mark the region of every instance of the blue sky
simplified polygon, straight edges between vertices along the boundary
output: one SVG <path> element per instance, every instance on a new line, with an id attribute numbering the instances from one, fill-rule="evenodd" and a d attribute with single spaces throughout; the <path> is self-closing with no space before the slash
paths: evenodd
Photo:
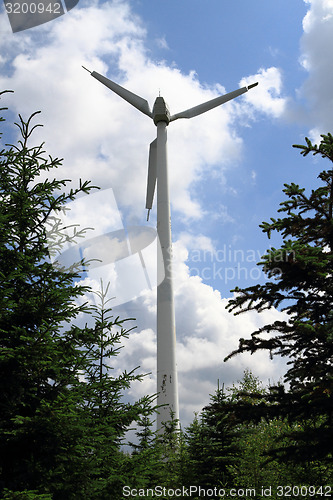
<path id="1" fill-rule="evenodd" d="M 224 310 L 234 286 L 250 286 L 263 279 L 255 263 L 270 245 L 279 245 L 279 237 L 269 241 L 257 226 L 276 214 L 285 182 L 295 182 L 309 188 L 314 186 L 324 160 L 303 159 L 291 144 L 304 142 L 305 135 L 318 141 L 319 135 L 333 130 L 333 64 L 331 53 L 333 38 L 333 0 L 251 0 L 226 1 L 218 0 L 123 0 L 104 2 L 82 0 L 69 13 L 41 26 L 13 34 L 4 10 L 0 10 L 0 87 L 13 89 L 16 93 L 5 98 L 9 107 L 7 137 L 14 134 L 10 123 L 19 112 L 26 117 L 35 110 L 41 110 L 40 120 L 45 126 L 35 132 L 35 143 L 45 141 L 48 153 L 65 158 L 57 176 L 77 182 L 79 177 L 91 180 L 104 191 L 83 200 L 72 212 L 81 224 L 95 228 L 94 236 L 129 225 L 146 225 L 145 199 L 148 147 L 156 135 L 155 127 L 149 119 L 119 99 L 82 69 L 82 65 L 105 75 L 152 102 L 160 91 L 174 113 L 258 80 L 259 86 L 228 104 L 191 120 L 179 120 L 169 125 L 169 161 L 174 259 L 177 342 L 181 420 L 185 425 L 206 404 L 219 379 L 227 385 L 240 379 L 245 368 L 249 368 L 264 381 L 277 381 L 285 371 L 284 362 L 278 359 L 271 361 L 266 353 L 236 358 L 225 364 L 222 358 L 238 345 L 238 338 L 249 336 L 253 330 L 283 314 L 274 310 L 235 317 Z M 111 290 L 119 299 L 115 307 L 117 314 L 135 316 L 137 328 L 126 342 L 115 370 L 140 365 L 143 372 L 151 372 L 144 382 L 133 387 L 132 397 L 155 391 L 156 321 L 156 290 L 145 289 L 136 275 L 134 259 L 103 267 L 102 278 L 111 282 Z M 98 276 L 95 271 L 84 277 L 86 283 L 98 287 Z M 145 260 L 154 269 L 154 250 L 146 248 Z M 119 298 L 124 289 L 133 292 L 124 305 Z M 154 206 L 147 226 L 155 227 L 156 210 Z"/>

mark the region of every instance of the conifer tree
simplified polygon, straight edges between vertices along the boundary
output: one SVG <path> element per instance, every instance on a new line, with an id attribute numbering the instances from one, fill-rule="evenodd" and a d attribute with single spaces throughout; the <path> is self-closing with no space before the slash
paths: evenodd
<path id="1" fill-rule="evenodd" d="M 93 187 L 88 180 L 65 192 L 67 181 L 46 178 L 45 174 L 61 165 L 61 160 L 47 156 L 42 146 L 30 146 L 31 134 L 37 125 L 32 125 L 36 112 L 25 122 L 21 116 L 17 124 L 21 137 L 16 144 L 1 146 L 0 155 L 0 496 L 6 498 L 49 499 L 58 500 L 121 498 L 121 487 L 127 480 L 122 474 L 123 454 L 120 447 L 124 434 L 132 422 L 149 413 L 151 399 L 147 397 L 135 403 L 123 402 L 122 397 L 132 381 L 142 377 L 132 372 L 110 377 L 110 358 L 118 353 L 121 340 L 129 334 L 121 320 L 111 316 L 103 289 L 99 292 L 100 306 L 90 309 L 83 296 L 91 290 L 79 284 L 84 261 L 77 263 L 66 269 L 52 264 L 49 252 L 59 250 L 68 236 L 68 230 L 62 227 L 54 214 L 79 194 L 87 195 Z M 94 325 L 81 327 L 77 325 L 79 313 L 94 315 Z M 77 230 L 73 227 L 72 241 L 84 233 L 84 229 Z M 50 220 L 53 228 L 50 234 Z"/>
<path id="2" fill-rule="evenodd" d="M 287 393 L 282 386 L 276 388 L 272 398 L 279 406 L 273 405 L 271 409 L 291 418 L 304 422 L 292 436 L 294 440 L 288 449 L 282 450 L 290 456 L 303 460 L 317 459 L 332 460 L 333 442 L 332 415 L 333 365 L 333 276 L 333 171 L 331 162 L 326 170 L 317 175 L 321 185 L 308 194 L 297 183 L 285 184 L 284 194 L 288 198 L 279 205 L 283 217 L 262 223 L 261 228 L 270 238 L 272 232 L 279 232 L 283 239 L 281 248 L 270 248 L 259 263 L 268 277 L 268 282 L 243 289 L 236 288 L 234 297 L 227 307 L 238 314 L 251 310 L 261 311 L 274 307 L 285 312 L 288 317 L 266 325 L 251 334 L 251 339 L 240 339 L 239 347 L 225 359 L 244 352 L 254 353 L 259 350 L 268 350 L 272 356 L 279 355 L 287 358 L 289 367 L 284 380 L 291 385 Z M 333 138 L 331 134 L 322 135 L 320 145 L 313 145 L 307 137 L 305 145 L 295 145 L 304 157 L 310 154 L 318 155 L 333 163 Z"/>
<path id="3" fill-rule="evenodd" d="M 199 418 L 196 416 L 194 420 L 187 429 L 187 442 L 188 464 L 189 468 L 188 475 L 191 477 L 193 484 L 209 488 L 226 484 L 229 477 L 228 468 L 234 461 L 237 454 L 236 434 L 235 430 L 236 424 L 233 413 L 232 408 L 229 403 L 229 398 L 225 395 L 224 387 L 220 388 L 218 384 L 218 388 L 210 398 L 210 404 L 204 408 Z"/>
<path id="4" fill-rule="evenodd" d="M 73 369 L 78 356 L 79 332 L 73 327 L 63 333 L 61 327 L 63 322 L 70 322 L 80 312 L 85 310 L 85 306 L 75 304 L 74 299 L 84 292 L 83 288 L 72 283 L 78 275 L 75 271 L 61 272 L 51 265 L 48 254 L 46 221 L 52 210 L 59 208 L 80 192 L 88 193 L 91 188 L 87 181 L 67 194 L 59 194 L 67 181 L 50 181 L 36 182 L 37 175 L 60 165 L 60 159 L 46 158 L 42 147 L 28 147 L 28 140 L 35 127 L 30 125 L 36 113 L 25 123 L 21 116 L 18 125 L 21 135 L 18 144 L 2 149 L 0 153 L 0 280 L 0 330 L 1 340 L 0 363 L 0 456 L 1 484 L 15 489 L 28 485 L 32 488 L 38 485 L 41 472 L 54 466 L 54 456 L 64 443 L 59 433 L 59 422 L 69 417 L 72 410 L 69 400 L 66 415 L 58 416 L 58 406 L 68 395 L 67 388 L 75 383 L 76 375 Z"/>

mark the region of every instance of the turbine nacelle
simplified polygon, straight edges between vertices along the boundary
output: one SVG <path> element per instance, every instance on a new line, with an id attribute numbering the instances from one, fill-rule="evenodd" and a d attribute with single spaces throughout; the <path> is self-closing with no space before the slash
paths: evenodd
<path id="1" fill-rule="evenodd" d="M 157 123 L 162 121 L 167 123 L 168 125 L 170 121 L 170 112 L 164 98 L 160 96 L 156 98 L 153 108 L 152 114 L 155 125 L 157 125 Z"/>

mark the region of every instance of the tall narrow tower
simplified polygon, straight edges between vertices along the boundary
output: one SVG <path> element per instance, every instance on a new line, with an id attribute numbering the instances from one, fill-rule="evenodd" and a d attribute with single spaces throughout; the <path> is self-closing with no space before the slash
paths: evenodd
<path id="1" fill-rule="evenodd" d="M 157 296 L 157 379 L 158 405 L 167 405 L 159 408 L 157 416 L 157 430 L 163 431 L 163 423 L 171 419 L 171 411 L 175 419 L 179 419 L 178 388 L 176 361 L 176 339 L 172 268 L 172 254 L 171 223 L 169 193 L 167 148 L 167 129 L 170 119 L 170 114 L 163 97 L 157 97 L 153 109 L 153 118 L 157 128 L 157 154 L 156 161 L 157 183 L 157 232 L 162 252 L 162 258 L 158 258 L 157 267 L 158 279 Z M 158 278 L 164 277 L 162 281 Z"/>

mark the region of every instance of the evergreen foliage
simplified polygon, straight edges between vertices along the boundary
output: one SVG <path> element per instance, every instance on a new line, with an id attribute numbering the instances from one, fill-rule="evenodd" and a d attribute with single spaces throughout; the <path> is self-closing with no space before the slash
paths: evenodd
<path id="1" fill-rule="evenodd" d="M 210 396 L 210 404 L 203 409 L 200 420 L 196 417 L 187 430 L 188 449 L 189 459 L 191 466 L 192 477 L 194 482 L 193 484 L 202 485 L 208 488 L 228 483 L 228 466 L 233 463 L 237 454 L 237 449 L 234 416 L 228 405 L 228 398 L 224 391 L 224 387 L 220 388 L 219 384 L 216 392 Z"/>
<path id="2" fill-rule="evenodd" d="M 266 498 L 261 493 L 263 487 L 267 491 L 271 488 L 269 496 L 272 500 L 277 500 L 282 496 L 278 492 L 278 486 L 291 485 L 318 486 L 329 485 L 332 480 L 332 463 L 324 463 L 318 460 L 303 461 L 303 463 L 290 465 L 287 460 L 281 460 L 279 456 L 273 458 L 269 457 L 270 450 L 278 443 L 281 449 L 289 450 L 291 443 L 289 435 L 296 430 L 301 428 L 301 423 L 296 421 L 290 422 L 283 418 L 271 416 L 266 411 L 265 418 L 261 417 L 258 408 L 268 407 L 272 405 L 267 399 L 269 388 L 264 387 L 258 378 L 249 370 L 245 370 L 243 378 L 227 390 L 223 398 L 219 397 L 219 388 L 208 406 L 203 411 L 200 417 L 196 416 L 193 422 L 187 429 L 186 438 L 188 453 L 188 473 L 193 472 L 189 477 L 194 485 L 208 485 L 222 488 L 225 492 L 225 498 L 235 498 L 235 489 L 243 490 L 247 488 L 255 490 L 256 494 L 255 498 Z M 213 446 L 218 442 L 214 439 L 208 439 L 204 442 L 201 437 L 206 432 L 203 414 L 207 411 L 213 415 L 213 420 L 222 424 L 224 420 L 223 433 L 225 435 L 224 446 Z M 215 463 L 215 470 L 212 476 L 213 483 L 207 482 L 207 476 Z M 313 493 L 301 496 L 308 499 L 313 498 Z M 213 425 L 208 433 L 214 430 Z M 232 488 L 233 494 L 228 494 Z M 228 442 L 232 446 L 225 446 Z"/>
<path id="3" fill-rule="evenodd" d="M 89 308 L 83 297 L 89 290 L 78 283 L 83 262 L 75 264 L 68 269 L 61 269 L 50 261 L 49 252 L 59 250 L 63 241 L 68 240 L 68 232 L 62 228 L 54 214 L 77 196 L 88 194 L 93 187 L 89 182 L 79 182 L 79 187 L 65 192 L 67 180 L 41 180 L 40 176 L 61 165 L 61 161 L 47 156 L 41 146 L 29 146 L 32 131 L 39 125 L 32 125 L 36 112 L 26 123 L 20 115 L 18 125 L 21 136 L 17 144 L 2 147 L 0 153 L 0 490 L 5 498 L 102 499 L 120 496 L 122 484 L 128 482 L 122 473 L 124 457 L 120 446 L 126 431 L 132 422 L 151 412 L 151 398 L 146 397 L 133 404 L 123 402 L 122 393 L 129 388 L 131 382 L 142 378 L 133 371 L 114 377 L 110 375 L 110 359 L 118 353 L 121 340 L 129 334 L 120 318 L 112 318 L 103 289 L 99 292 L 100 306 Z M 94 315 L 94 327 L 80 327 L 76 324 L 79 314 Z M 73 227 L 72 241 L 85 232 Z"/>
<path id="4" fill-rule="evenodd" d="M 273 231 L 282 234 L 283 242 L 280 248 L 271 248 L 259 263 L 268 277 L 268 282 L 243 289 L 235 288 L 236 295 L 229 303 L 228 308 L 238 314 L 251 310 L 262 311 L 273 307 L 281 309 L 288 315 L 288 319 L 276 321 L 253 332 L 250 339 L 241 339 L 237 350 L 230 354 L 226 359 L 243 352 L 254 352 L 267 349 L 271 355 L 280 355 L 288 358 L 289 367 L 284 380 L 291 385 L 287 394 L 281 385 L 273 391 L 271 400 L 279 404 L 272 409 L 293 420 L 302 421 L 302 426 L 290 433 L 295 443 L 280 451 L 289 458 L 293 456 L 301 461 L 313 459 L 332 460 L 333 442 L 332 417 L 333 362 L 333 311 L 332 307 L 333 291 L 332 273 L 333 269 L 333 171 L 331 166 L 319 174 L 320 186 L 307 196 L 304 189 L 295 184 L 285 184 L 284 192 L 287 199 L 280 204 L 279 212 L 283 213 L 284 217 L 261 223 L 261 228 L 269 237 Z M 306 138 L 306 146 L 296 145 L 304 156 L 313 153 L 333 162 L 333 138 L 331 134 L 323 135 L 319 147 Z"/>

